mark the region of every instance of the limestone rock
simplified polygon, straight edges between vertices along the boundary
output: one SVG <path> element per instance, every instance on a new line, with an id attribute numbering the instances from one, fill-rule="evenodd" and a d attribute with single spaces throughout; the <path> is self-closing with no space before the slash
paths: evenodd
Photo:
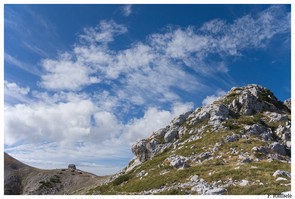
<path id="1" fill-rule="evenodd" d="M 287 171 L 280 170 L 276 170 L 273 175 L 274 177 L 279 176 L 288 176 L 286 177 L 291 178 L 291 173 Z"/>
<path id="2" fill-rule="evenodd" d="M 227 136 L 224 140 L 226 143 L 231 142 L 233 142 L 239 140 L 239 139 L 241 136 L 237 134 L 235 134 Z"/>
<path id="3" fill-rule="evenodd" d="M 239 186 L 247 186 L 249 183 L 249 181 L 247 180 L 242 180 L 239 182 Z"/>
<path id="4" fill-rule="evenodd" d="M 174 119 L 172 120 L 171 124 L 177 126 L 179 126 L 185 122 L 185 121 L 192 112 L 193 111 L 189 111 L 185 113 L 180 115 Z"/>
<path id="5" fill-rule="evenodd" d="M 145 172 L 147 171 L 143 170 L 141 171 L 135 175 L 137 176 L 135 177 L 141 177 L 145 175 L 147 173 Z"/>
<path id="6" fill-rule="evenodd" d="M 169 142 L 171 142 L 178 137 L 178 131 L 175 129 L 173 129 L 169 131 L 165 134 L 164 139 L 166 143 Z"/>
<path id="7" fill-rule="evenodd" d="M 180 156 L 173 156 L 166 159 L 170 162 L 170 165 L 176 168 L 184 167 L 183 168 L 189 167 L 188 160 L 186 157 Z"/>
<path id="8" fill-rule="evenodd" d="M 146 161 L 149 157 L 148 152 L 146 146 L 147 142 L 144 138 L 143 140 L 141 140 L 135 144 L 133 145 L 131 149 L 133 153 L 137 156 L 140 161 L 142 162 Z"/>
<path id="9" fill-rule="evenodd" d="M 223 195 L 226 191 L 227 190 L 221 187 L 216 187 L 218 188 L 209 189 L 206 194 L 209 195 Z"/>
<path id="10" fill-rule="evenodd" d="M 291 99 L 288 99 L 284 101 L 284 104 L 287 108 L 288 106 L 288 108 L 291 112 Z"/>
<path id="11" fill-rule="evenodd" d="M 285 155 L 287 154 L 284 146 L 281 144 L 277 142 L 273 142 L 275 143 L 270 144 L 270 149 L 276 153 L 280 155 Z"/>
<path id="12" fill-rule="evenodd" d="M 246 125 L 244 128 L 245 131 L 251 135 L 260 135 L 260 136 L 263 140 L 268 141 L 272 140 L 272 131 L 271 129 L 259 124 L 254 124 L 252 125 Z"/>
<path id="13" fill-rule="evenodd" d="M 209 152 L 203 152 L 197 157 L 202 161 L 203 161 L 211 157 L 211 153 Z"/>
<path id="14" fill-rule="evenodd" d="M 261 112 L 269 110 L 269 111 L 273 111 L 277 110 L 277 109 L 273 103 L 277 103 L 277 100 L 270 91 L 260 86 L 253 84 L 254 85 L 249 85 L 243 88 L 243 90 L 238 92 L 239 93 L 235 93 L 234 94 L 232 90 L 228 95 L 236 95 L 234 99 L 232 101 L 229 106 L 229 108 L 232 112 L 241 114 L 242 115 L 250 115 Z"/>

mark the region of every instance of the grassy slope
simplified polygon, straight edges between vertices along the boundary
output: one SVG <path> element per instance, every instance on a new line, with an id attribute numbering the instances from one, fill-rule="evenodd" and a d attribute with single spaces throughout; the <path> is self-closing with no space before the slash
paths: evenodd
<path id="1" fill-rule="evenodd" d="M 270 143 L 262 141 L 259 137 L 251 136 L 248 140 L 242 139 L 234 142 L 224 143 L 223 139 L 228 135 L 239 132 L 243 126 L 256 123 L 260 121 L 262 114 L 258 114 L 254 116 L 244 116 L 232 120 L 228 125 L 235 123 L 238 125 L 231 125 L 231 130 L 224 132 L 213 132 L 208 129 L 209 132 L 204 134 L 202 139 L 187 143 L 180 149 L 175 149 L 174 154 L 188 156 L 211 150 L 217 142 L 222 143 L 218 151 L 213 154 L 213 156 L 222 156 L 219 159 L 207 160 L 200 164 L 192 163 L 190 167 L 183 170 L 178 170 L 168 165 L 165 161 L 171 151 L 166 152 L 159 155 L 137 167 L 127 174 L 118 178 L 118 180 L 91 190 L 89 194 L 135 194 L 142 191 L 171 185 L 174 183 L 185 182 L 189 181 L 189 177 L 193 175 L 198 175 L 210 183 L 219 181 L 221 183 L 228 181 L 230 179 L 234 181 L 246 180 L 251 181 L 249 185 L 243 187 L 239 186 L 229 186 L 227 189 L 227 194 L 234 195 L 240 194 L 244 195 L 271 194 L 278 194 L 284 191 L 290 190 L 290 178 L 286 181 L 277 181 L 272 175 L 277 169 L 291 171 L 291 165 L 285 162 L 277 161 L 268 162 L 267 160 L 262 160 L 258 162 L 253 162 L 244 164 L 238 167 L 237 163 L 238 155 L 229 154 L 230 149 L 234 148 L 238 151 L 243 153 L 247 152 L 251 154 L 251 149 L 255 146 L 266 146 Z M 172 190 L 162 194 L 184 194 L 186 190 Z M 135 175 L 144 169 L 149 174 L 141 179 Z M 258 154 L 255 156 L 263 158 L 264 154 Z M 160 175 L 164 170 L 168 174 Z M 193 126 L 189 128 L 195 128 L 198 126 Z"/>

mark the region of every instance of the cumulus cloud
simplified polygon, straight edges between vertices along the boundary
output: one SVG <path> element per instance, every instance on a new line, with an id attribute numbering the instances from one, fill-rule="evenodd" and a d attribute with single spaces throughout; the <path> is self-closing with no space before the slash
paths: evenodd
<path id="1" fill-rule="evenodd" d="M 130 5 L 124 5 L 121 9 L 123 15 L 126 16 L 126 17 L 131 15 L 132 13 L 132 5 L 128 4 Z"/>
<path id="2" fill-rule="evenodd" d="M 171 111 L 165 110 L 160 110 L 154 107 L 150 108 L 147 110 L 142 118 L 138 118 L 134 119 L 128 123 L 125 127 L 124 132 L 124 136 L 131 144 L 140 139 L 146 138 L 146 137 L 150 136 L 152 132 L 164 127 L 169 124 L 170 121 L 175 117 L 181 114 L 190 110 L 192 110 L 193 106 L 194 105 L 190 103 L 186 104 L 178 104 L 180 103 L 176 104 L 172 107 Z"/>
<path id="3" fill-rule="evenodd" d="M 86 66 L 79 62 L 74 61 L 71 55 L 67 53 L 62 54 L 58 60 L 53 60 L 47 59 L 42 61 L 42 65 L 45 73 L 41 78 L 41 86 L 42 86 L 48 89 L 55 90 L 78 90 L 83 86 L 92 84 L 97 83 L 100 81 L 96 76 L 92 75 L 93 71 L 91 68 Z"/>
<path id="4" fill-rule="evenodd" d="M 208 96 L 204 99 L 203 98 L 202 105 L 205 106 L 203 105 L 208 105 L 219 99 L 219 97 L 220 97 L 226 94 L 226 92 L 222 90 L 220 90 L 220 89 L 216 91 L 215 94 Z"/>
<path id="5" fill-rule="evenodd" d="M 132 156 L 130 147 L 136 140 L 144 138 L 148 136 L 154 131 L 167 125 L 176 116 L 193 108 L 193 104 L 189 103 L 185 104 L 181 103 L 176 103 L 169 110 L 152 107 L 146 110 L 142 117 L 135 118 L 123 124 L 112 112 L 100 110 L 95 103 L 88 99 L 84 99 L 78 96 L 66 99 L 72 99 L 72 101 L 52 103 L 53 104 L 43 103 L 32 104 L 28 105 L 20 104 L 5 107 L 5 121 L 4 125 L 5 137 L 4 141 L 7 152 L 35 166 L 39 166 L 43 168 L 55 168 L 67 162 L 73 162 L 78 160 L 80 165 L 81 162 L 105 161 L 105 159 L 116 160 L 123 160 L 127 162 Z M 113 166 L 113 169 L 100 168 L 93 166 L 81 165 L 81 168 L 89 169 L 99 175 L 103 171 L 109 174 L 119 169 Z"/>
<path id="6" fill-rule="evenodd" d="M 5 136 L 5 144 L 10 145 L 20 142 L 36 143 L 44 140 L 51 141 L 56 141 L 65 144 L 70 143 L 77 139 L 90 133 L 89 119 L 94 109 L 92 102 L 88 100 L 83 100 L 76 102 L 60 103 L 49 105 L 39 103 L 32 105 L 18 104 L 14 106 L 5 106 L 5 122 L 4 126 Z"/>

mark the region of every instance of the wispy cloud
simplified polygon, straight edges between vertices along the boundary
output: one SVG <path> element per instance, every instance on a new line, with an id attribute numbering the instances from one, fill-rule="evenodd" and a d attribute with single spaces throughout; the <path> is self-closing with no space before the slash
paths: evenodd
<path id="1" fill-rule="evenodd" d="M 123 15 L 126 16 L 126 17 L 131 15 L 132 13 L 132 5 L 128 4 L 130 5 L 124 5 L 121 9 Z"/>
<path id="2" fill-rule="evenodd" d="M 34 53 L 35 53 L 42 57 L 47 57 L 48 55 L 48 53 L 47 52 L 36 45 L 32 43 L 29 43 L 25 41 L 24 40 L 23 44 L 25 48 L 26 48 Z"/>
<path id="3" fill-rule="evenodd" d="M 84 28 L 84 34 L 80 35 L 80 38 L 82 42 L 88 42 L 91 44 L 95 44 L 96 42 L 105 44 L 113 41 L 114 40 L 114 36 L 116 36 L 127 32 L 127 28 L 124 25 L 118 24 L 115 22 L 111 20 L 112 21 L 106 21 L 104 20 L 100 22 L 98 26 L 93 28 L 93 27 Z"/>
<path id="4" fill-rule="evenodd" d="M 34 75 L 41 76 L 41 74 L 40 70 L 36 67 L 32 65 L 27 63 L 24 61 L 20 60 L 17 58 L 7 53 L 5 53 L 4 56 L 4 61 L 9 64 L 13 65 L 20 68 L 25 71 L 29 73 Z"/>
<path id="5" fill-rule="evenodd" d="M 49 56 L 51 52 L 55 51 L 56 47 L 59 46 L 60 42 L 57 42 L 58 38 L 55 27 L 47 18 L 43 16 L 38 14 L 26 5 L 16 6 L 9 5 L 11 6 L 5 6 L 4 25 L 5 29 L 5 33 L 11 37 L 8 37 L 11 43 L 13 43 L 13 49 L 9 46 L 5 45 L 5 53 L 15 51 L 16 48 L 24 52 L 26 58 L 29 54 L 34 54 L 42 58 Z"/>

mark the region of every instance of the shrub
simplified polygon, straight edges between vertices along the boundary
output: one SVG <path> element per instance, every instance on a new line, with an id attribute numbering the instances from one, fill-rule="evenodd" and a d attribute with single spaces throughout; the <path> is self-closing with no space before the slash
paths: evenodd
<path id="1" fill-rule="evenodd" d="M 113 181 L 113 185 L 119 185 L 126 181 L 128 181 L 130 178 L 130 174 L 126 174 L 122 175 L 117 178 Z"/>

